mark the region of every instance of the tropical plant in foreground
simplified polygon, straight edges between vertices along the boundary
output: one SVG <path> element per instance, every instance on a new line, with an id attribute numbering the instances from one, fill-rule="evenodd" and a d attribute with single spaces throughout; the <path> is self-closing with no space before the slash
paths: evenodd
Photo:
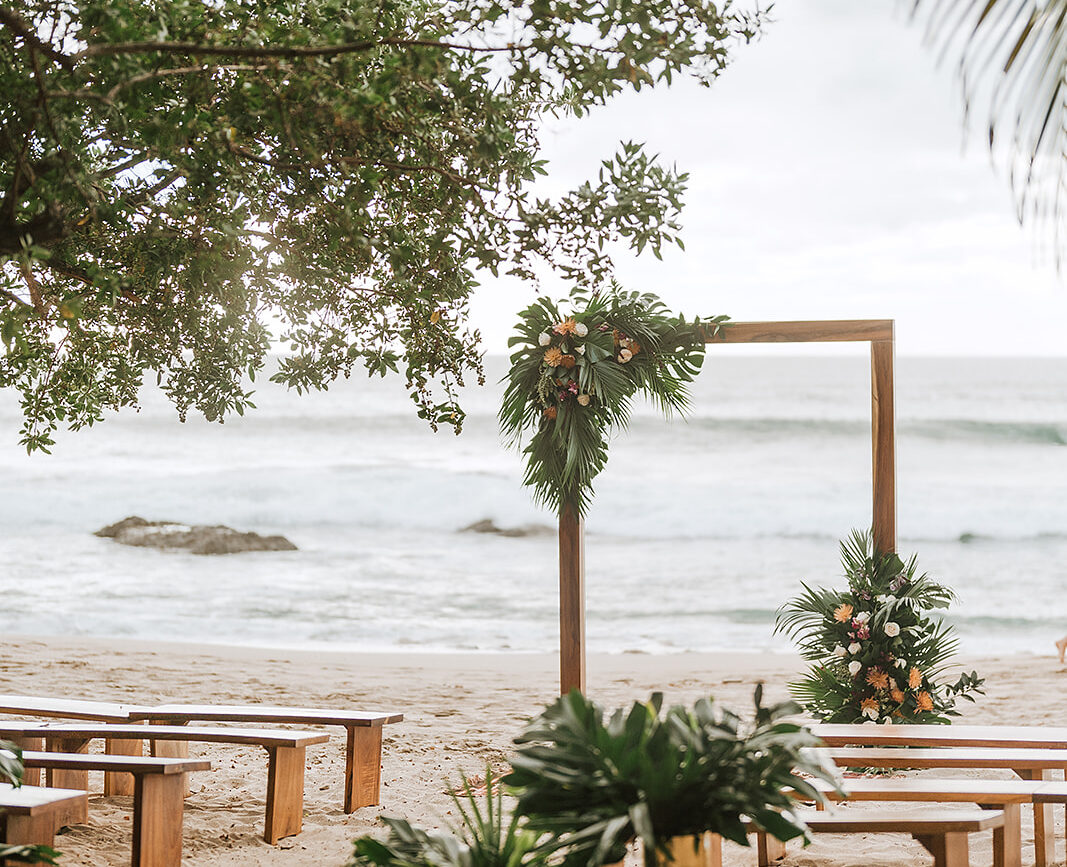
<path id="1" fill-rule="evenodd" d="M 795 797 L 822 802 L 824 796 L 812 785 L 812 777 L 835 785 L 835 772 L 808 748 L 821 743 L 807 729 L 783 718 L 800 710 L 791 702 L 762 707 L 762 687 L 756 687 L 754 720 L 749 726 L 710 699 L 701 699 L 691 709 L 676 705 L 664 710 L 660 693 L 610 714 L 575 690 L 558 700 L 532 721 L 516 742 L 518 749 L 512 760 L 513 771 L 504 780 L 518 797 L 516 811 L 525 817 L 526 828 L 550 835 L 544 848 L 554 850 L 565 865 L 594 865 L 621 860 L 631 839 L 640 838 L 647 864 L 657 864 L 668 852 L 671 839 L 712 831 L 744 846 L 749 844 L 742 818 L 747 817 L 781 841 L 805 835 L 806 827 L 794 813 Z"/>
<path id="2" fill-rule="evenodd" d="M 11 845 L 0 843 L 0 863 L 21 863 L 57 865 L 56 857 L 60 854 L 48 846 Z M 0 782 L 16 787 L 21 787 L 24 771 L 20 748 L 11 742 L 0 740 Z"/>
<path id="3" fill-rule="evenodd" d="M 610 290 L 592 293 L 574 291 L 566 306 L 541 298 L 524 311 L 509 345 L 520 347 L 511 357 L 512 365 L 499 417 L 502 429 L 513 445 L 519 443 L 525 433 L 534 432 L 523 453 L 529 458 L 523 482 L 533 488 L 535 499 L 562 514 L 567 508 L 583 515 L 591 499 L 593 478 L 607 465 L 609 432 L 627 424 L 631 402 L 638 392 L 650 397 L 666 414 L 685 411 L 689 404 L 687 386 L 701 370 L 706 339 L 717 334 L 726 317 L 687 320 L 670 314 L 656 295 L 623 291 L 614 285 Z"/>
<path id="4" fill-rule="evenodd" d="M 947 667 L 959 644 L 950 625 L 928 612 L 947 609 L 955 597 L 952 591 L 924 574 L 918 574 L 915 556 L 905 563 L 894 553 L 875 552 L 870 533 L 855 531 L 841 545 L 841 557 L 847 584 L 845 590 L 814 588 L 802 582 L 803 592 L 779 610 L 775 630 L 787 634 L 797 643 L 801 656 L 812 663 L 805 677 L 790 684 L 792 695 L 811 713 L 826 722 L 946 723 L 959 713 L 954 709 L 957 698 L 973 701 L 972 693 L 982 693 L 983 680 L 974 672 L 964 673 L 952 684 L 943 681 Z"/>
<path id="5" fill-rule="evenodd" d="M 502 785 L 487 768 L 484 797 L 479 797 L 467 777 L 462 778 L 462 795 L 453 794 L 452 800 L 460 816 L 460 824 L 451 832 L 432 832 L 414 827 L 406 820 L 395 818 L 382 818 L 389 830 L 387 839 L 383 842 L 368 835 L 355 840 L 353 855 L 347 867 L 520 867 L 539 867 L 544 864 L 544 856 L 538 846 L 538 835 L 520 827 L 518 814 L 505 815 Z"/>

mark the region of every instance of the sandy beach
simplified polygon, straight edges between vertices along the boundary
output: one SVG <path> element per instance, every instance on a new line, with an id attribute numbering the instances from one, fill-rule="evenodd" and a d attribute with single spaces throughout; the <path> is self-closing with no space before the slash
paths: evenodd
<path id="1" fill-rule="evenodd" d="M 341 809 L 344 744 L 336 729 L 330 743 L 308 750 L 304 831 L 273 848 L 262 841 L 266 759 L 258 748 L 194 745 L 193 752 L 212 760 L 214 770 L 193 776 L 185 813 L 184 863 L 196 867 L 343 865 L 355 836 L 376 830 L 379 815 L 402 816 L 429 828 L 447 825 L 453 817 L 447 791 L 462 772 L 471 775 L 506 766 L 511 741 L 527 719 L 556 696 L 557 673 L 555 656 L 515 654 L 365 654 L 302 652 L 175 644 L 8 636 L 2 641 L 0 692 L 131 702 L 265 703 L 401 711 L 406 721 L 385 729 L 382 804 L 346 816 Z M 590 694 L 610 707 L 662 690 L 669 701 L 689 702 L 708 693 L 741 712 L 750 706 L 753 685 L 761 680 L 771 701 L 787 697 L 785 683 L 801 668 L 798 658 L 763 654 L 596 655 L 589 662 Z M 1049 655 L 964 659 L 987 678 L 987 696 L 963 708 L 966 722 L 1063 724 L 1067 714 L 1066 669 Z M 102 780 L 93 775 L 89 824 L 70 827 L 57 841 L 69 867 L 109 867 L 129 864 L 130 799 L 102 797 Z M 918 845 L 904 838 L 868 837 L 861 839 L 823 836 L 807 849 L 792 846 L 786 865 L 924 865 L 932 861 Z M 755 864 L 755 851 L 727 846 L 727 865 Z M 978 836 L 973 844 L 972 864 L 990 863 L 990 842 Z M 1032 854 L 1031 829 L 1024 818 L 1024 859 Z"/>

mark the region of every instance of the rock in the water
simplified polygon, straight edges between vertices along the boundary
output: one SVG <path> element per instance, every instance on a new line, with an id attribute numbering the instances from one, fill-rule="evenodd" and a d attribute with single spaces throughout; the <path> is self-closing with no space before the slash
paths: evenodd
<path id="1" fill-rule="evenodd" d="M 516 527 L 506 528 L 499 527 L 490 519 L 484 519 L 460 529 L 460 532 L 471 532 L 493 534 L 508 537 L 520 537 L 550 535 L 554 532 L 551 528 L 540 525 L 524 525 Z"/>
<path id="2" fill-rule="evenodd" d="M 179 549 L 202 555 L 237 553 L 255 551 L 282 551 L 297 550 L 296 546 L 281 535 L 263 536 L 253 532 L 241 532 L 225 526 L 188 525 L 171 522 L 148 521 L 135 515 L 96 531 L 95 535 L 113 539 L 122 544 L 163 549 Z"/>

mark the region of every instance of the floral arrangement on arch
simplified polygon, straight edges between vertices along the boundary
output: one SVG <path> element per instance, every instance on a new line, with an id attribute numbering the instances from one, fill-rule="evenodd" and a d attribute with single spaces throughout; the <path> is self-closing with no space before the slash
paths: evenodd
<path id="1" fill-rule="evenodd" d="M 512 444 L 518 444 L 529 431 L 533 433 L 524 451 L 528 461 L 523 483 L 533 487 L 535 499 L 562 514 L 569 508 L 583 516 L 591 500 L 593 479 L 607 464 L 609 431 L 626 425 L 633 396 L 641 392 L 655 401 L 666 414 L 685 411 L 690 403 L 687 386 L 701 370 L 706 339 L 717 334 L 727 316 L 688 320 L 671 314 L 655 295 L 624 291 L 613 285 L 609 291 L 590 293 L 577 289 L 565 303 L 541 298 L 524 311 L 508 346 L 519 347 L 511 356 L 511 369 L 499 417 L 501 428 Z"/>
<path id="2" fill-rule="evenodd" d="M 801 583 L 805 591 L 780 609 L 774 631 L 786 633 L 797 642 L 802 657 L 812 663 L 804 678 L 789 685 L 794 698 L 821 721 L 836 723 L 946 723 L 959 713 L 954 709 L 957 698 L 973 701 L 972 693 L 982 693 L 983 679 L 973 672 L 961 674 L 954 683 L 943 682 L 948 660 L 958 647 L 951 625 L 929 615 L 931 609 L 947 609 L 955 597 L 950 589 L 917 572 L 914 555 L 906 564 L 894 553 L 875 553 L 870 533 L 854 532 L 840 547 L 848 590 L 813 588 Z"/>

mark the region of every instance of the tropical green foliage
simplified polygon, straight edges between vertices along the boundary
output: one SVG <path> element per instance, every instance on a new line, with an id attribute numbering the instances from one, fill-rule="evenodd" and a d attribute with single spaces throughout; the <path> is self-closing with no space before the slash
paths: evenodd
<path id="1" fill-rule="evenodd" d="M 486 792 L 483 799 L 479 799 L 468 780 L 463 778 L 463 797 L 453 794 L 453 802 L 461 818 L 460 824 L 453 833 L 434 833 L 413 827 L 404 819 L 382 818 L 389 830 L 387 841 L 382 842 L 371 836 L 363 836 L 355 841 L 355 851 L 347 867 L 521 867 L 536 867 L 545 863 L 543 854 L 538 848 L 538 834 L 520 828 L 518 815 L 513 814 L 507 819 L 504 808 L 502 787 L 495 781 L 491 770 L 487 770 L 485 781 Z"/>
<path id="2" fill-rule="evenodd" d="M 761 703 L 762 689 L 757 687 L 755 720 L 750 726 L 709 699 L 699 700 L 692 709 L 676 706 L 663 710 L 661 694 L 606 716 L 602 708 L 575 690 L 549 707 L 518 738 L 512 773 L 503 779 L 518 795 L 517 809 L 532 830 L 549 833 L 547 848 L 556 849 L 565 865 L 593 865 L 621 860 L 628 840 L 640 837 L 649 865 L 663 857 L 669 838 L 712 831 L 742 845 L 749 845 L 741 817 L 746 815 L 781 841 L 806 834 L 806 828 L 792 812 L 795 801 L 785 790 L 794 790 L 800 798 L 822 801 L 822 795 L 812 786 L 811 777 L 834 783 L 834 771 L 807 748 L 821 743 L 809 731 L 782 718 L 800 710 L 795 704 L 786 703 L 764 708 Z"/>
<path id="3" fill-rule="evenodd" d="M 687 386 L 701 370 L 706 338 L 716 334 L 726 317 L 687 320 L 671 314 L 655 295 L 624 292 L 614 285 L 609 291 L 588 293 L 581 289 L 573 293 L 567 308 L 542 297 L 524 311 L 509 345 L 521 347 L 510 357 L 512 365 L 499 417 L 503 433 L 516 445 L 529 430 L 534 432 L 524 452 L 528 460 L 523 482 L 533 488 L 535 499 L 561 513 L 570 508 L 583 515 L 592 499 L 592 481 L 607 463 L 609 432 L 627 424 L 632 399 L 638 392 L 652 398 L 666 414 L 687 409 L 689 400 Z"/>
<path id="4" fill-rule="evenodd" d="M 272 340 L 288 350 L 274 379 L 296 390 L 319 389 L 359 366 L 382 376 L 403 363 L 410 392 L 424 419 L 458 428 L 464 419 L 452 389 L 467 375 L 481 376 L 478 336 L 467 328 L 467 302 L 480 274 L 559 275 L 577 285 L 602 286 L 613 272 L 611 250 L 627 245 L 637 251 L 675 242 L 683 178 L 630 145 L 606 160 L 599 177 L 555 198 L 534 198 L 530 184 L 546 170 L 537 135 L 543 117 L 564 112 L 579 115 L 622 91 L 642 89 L 686 72 L 708 83 L 725 68 L 731 46 L 754 36 L 761 19 L 705 0 L 301 0 L 217 0 L 13 0 L 0 9 L 0 385 L 21 392 L 26 448 L 47 450 L 58 425 L 80 428 L 102 419 L 104 410 L 135 405 L 141 380 L 152 370 L 182 417 L 193 408 L 216 420 L 254 405 L 247 380 L 263 367 Z"/>
<path id="5" fill-rule="evenodd" d="M 969 113 L 988 117 L 987 128 L 991 149 L 1004 146 L 1019 216 L 1052 219 L 1057 245 L 1057 258 L 1061 257 L 1065 232 L 1064 205 L 1067 188 L 1067 0 L 912 0 L 914 9 L 923 14 L 929 38 L 945 53 L 959 55 L 959 72 Z"/>
<path id="6" fill-rule="evenodd" d="M 812 663 L 805 677 L 789 685 L 793 696 L 810 712 L 825 722 L 850 723 L 867 721 L 909 723 L 946 723 L 959 714 L 954 709 L 957 698 L 973 701 L 972 693 L 981 693 L 983 680 L 974 672 L 961 674 L 955 684 L 942 683 L 948 662 L 958 649 L 951 625 L 927 612 L 947 609 L 955 597 L 951 590 L 918 572 L 914 555 L 906 564 L 895 553 L 881 554 L 874 550 L 870 533 L 855 531 L 841 545 L 841 557 L 847 584 L 847 590 L 824 589 L 801 583 L 803 592 L 780 609 L 775 629 L 795 639 L 802 657 Z"/>
<path id="7" fill-rule="evenodd" d="M 24 771 L 21 749 L 16 745 L 8 741 L 0 740 L 0 782 L 5 782 L 17 787 L 21 785 Z"/>

